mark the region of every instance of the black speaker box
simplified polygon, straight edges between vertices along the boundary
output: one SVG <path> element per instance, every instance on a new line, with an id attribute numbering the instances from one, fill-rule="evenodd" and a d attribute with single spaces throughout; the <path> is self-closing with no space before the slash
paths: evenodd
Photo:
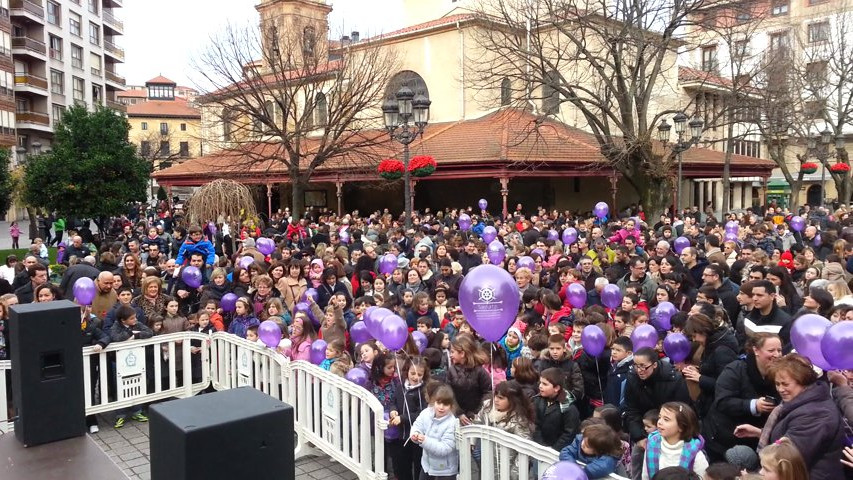
<path id="1" fill-rule="evenodd" d="M 27 447 L 82 435 L 86 433 L 83 373 L 82 339 L 80 324 L 82 315 L 79 306 L 67 300 L 11 306 L 9 328 L 11 352 L 13 401 L 17 411 L 17 418 L 14 423 L 15 436 Z"/>
<path id="2" fill-rule="evenodd" d="M 294 437 L 294 415 L 292 407 L 253 388 L 243 387 L 152 405 L 149 411 L 150 463 L 152 480 L 232 480 L 236 478 L 290 480 L 295 478 Z"/>

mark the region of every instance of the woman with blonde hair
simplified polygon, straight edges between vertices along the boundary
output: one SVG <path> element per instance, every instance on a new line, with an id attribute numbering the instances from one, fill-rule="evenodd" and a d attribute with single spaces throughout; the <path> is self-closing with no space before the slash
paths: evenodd
<path id="1" fill-rule="evenodd" d="M 835 280 L 828 283 L 827 290 L 833 297 L 835 305 L 844 304 L 853 305 L 853 294 L 847 284 L 847 283 L 842 280 Z"/>

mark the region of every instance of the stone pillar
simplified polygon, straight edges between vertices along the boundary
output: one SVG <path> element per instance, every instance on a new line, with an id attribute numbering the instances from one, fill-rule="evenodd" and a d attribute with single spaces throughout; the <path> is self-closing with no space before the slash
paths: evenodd
<path id="1" fill-rule="evenodd" d="M 336 188 L 337 206 L 337 212 L 339 216 L 343 214 L 343 207 L 342 198 L 343 194 L 342 190 L 344 183 L 336 180 L 335 184 Z"/>
<path id="2" fill-rule="evenodd" d="M 266 191 L 268 203 L 268 217 L 266 218 L 270 219 L 272 215 L 272 185 L 270 184 L 266 184 Z"/>
<path id="3" fill-rule="evenodd" d="M 611 212 L 610 217 L 614 219 L 618 211 L 617 202 L 616 204 L 618 177 L 615 171 L 609 176 L 610 183 L 610 187 L 612 200 L 611 207 Z"/>
<path id="4" fill-rule="evenodd" d="M 721 180 L 715 180 L 712 185 L 712 193 L 715 189 L 717 191 L 713 196 L 714 207 L 713 207 L 715 214 L 722 211 L 722 203 L 724 191 L 723 184 Z"/>
<path id="5" fill-rule="evenodd" d="M 509 177 L 500 177 L 499 179 L 501 186 L 500 193 L 502 197 L 502 215 L 505 220 L 508 215 L 508 195 L 509 191 L 508 189 Z"/>
<path id="6" fill-rule="evenodd" d="M 744 208 L 742 206 L 742 196 L 743 184 L 739 182 L 731 182 L 732 196 L 732 201 L 730 207 L 733 210 Z"/>
<path id="7" fill-rule="evenodd" d="M 410 181 L 410 203 L 412 206 L 413 211 L 415 210 L 414 205 L 414 204 L 416 193 L 415 189 L 418 182 L 418 180 L 414 178 L 413 177 Z"/>
<path id="8" fill-rule="evenodd" d="M 702 211 L 703 209 L 703 205 L 705 200 L 704 183 L 700 181 L 693 181 L 694 190 L 698 190 L 698 196 L 699 210 Z"/>

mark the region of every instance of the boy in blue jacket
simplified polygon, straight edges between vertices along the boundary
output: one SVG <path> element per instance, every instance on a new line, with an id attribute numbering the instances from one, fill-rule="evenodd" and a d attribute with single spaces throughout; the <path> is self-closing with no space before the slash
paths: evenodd
<path id="1" fill-rule="evenodd" d="M 610 426 L 603 424 L 591 424 L 582 429 L 582 433 L 577 435 L 574 441 L 560 452 L 559 461 L 577 462 L 584 465 L 583 469 L 588 478 L 595 479 L 606 477 L 615 472 L 622 453 L 622 444 L 618 435 Z"/>
<path id="2" fill-rule="evenodd" d="M 214 245 L 209 241 L 203 239 L 203 232 L 200 226 L 192 226 L 189 230 L 187 239 L 180 247 L 176 261 L 177 265 L 182 266 L 189 262 L 190 254 L 195 253 L 199 253 L 203 255 L 206 268 L 215 264 L 215 252 Z"/>

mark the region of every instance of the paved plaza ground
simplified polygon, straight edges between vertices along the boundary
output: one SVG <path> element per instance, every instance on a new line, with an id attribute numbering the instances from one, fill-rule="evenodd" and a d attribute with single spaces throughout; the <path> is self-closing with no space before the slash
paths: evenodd
<path id="1" fill-rule="evenodd" d="M 150 480 L 149 452 L 149 429 L 147 423 L 140 423 L 130 420 L 120 430 L 112 427 L 112 415 L 107 414 L 98 416 L 100 429 L 99 433 L 91 435 L 97 443 L 127 475 L 130 480 Z M 334 462 L 328 457 L 309 457 L 296 461 L 296 478 L 302 480 L 354 480 L 358 477 L 340 464 Z"/>

